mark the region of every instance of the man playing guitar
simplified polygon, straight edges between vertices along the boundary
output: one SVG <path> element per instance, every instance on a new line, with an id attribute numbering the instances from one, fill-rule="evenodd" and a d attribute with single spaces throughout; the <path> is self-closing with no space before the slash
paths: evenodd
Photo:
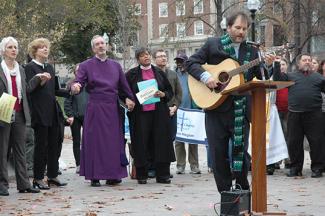
<path id="1" fill-rule="evenodd" d="M 250 157 L 247 152 L 249 133 L 250 111 L 250 96 L 228 96 L 221 104 L 210 109 L 205 109 L 206 113 L 206 132 L 208 140 L 209 148 L 212 158 L 214 176 L 219 192 L 231 190 L 232 184 L 232 177 L 236 177 L 236 184 L 242 189 L 249 190 L 249 184 L 247 177 L 250 161 Z M 229 58 L 236 60 L 241 65 L 245 64 L 255 59 L 258 59 L 258 49 L 245 41 L 248 28 L 250 24 L 250 18 L 243 12 L 238 12 L 227 18 L 227 34 L 219 38 L 209 38 L 203 46 L 193 55 L 189 59 L 186 63 L 187 70 L 195 79 L 203 83 L 212 91 L 216 91 L 219 87 L 220 81 L 213 76 L 204 68 L 203 64 L 209 64 L 216 65 Z M 262 80 L 261 68 L 271 68 L 275 55 L 266 55 L 264 59 L 264 64 L 262 67 L 258 65 L 253 67 L 243 72 L 245 82 L 251 80 L 255 77 Z M 230 161 L 229 152 L 229 143 L 231 143 L 232 155 Z M 267 71 L 264 76 L 268 79 Z"/>

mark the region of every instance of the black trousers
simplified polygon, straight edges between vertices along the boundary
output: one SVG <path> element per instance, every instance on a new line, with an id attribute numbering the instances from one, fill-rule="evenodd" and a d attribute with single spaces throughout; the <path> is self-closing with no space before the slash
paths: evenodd
<path id="1" fill-rule="evenodd" d="M 291 162 L 291 168 L 297 171 L 301 171 L 303 169 L 304 157 L 304 151 L 303 144 L 304 136 L 306 136 L 310 146 L 311 170 L 324 169 L 324 159 L 325 161 L 324 152 L 324 129 L 322 112 L 320 111 L 306 112 L 289 112 L 288 117 L 288 149 Z"/>
<path id="2" fill-rule="evenodd" d="M 72 137 L 73 141 L 73 152 L 75 160 L 76 166 L 79 166 L 80 164 L 80 152 L 81 134 L 81 129 L 83 125 L 83 122 L 84 118 L 82 117 L 75 117 L 73 123 L 70 128 L 71 128 Z"/>
<path id="3" fill-rule="evenodd" d="M 169 179 L 170 177 L 170 163 L 155 163 L 154 165 L 156 172 L 156 178 L 159 179 Z M 144 166 L 146 167 L 136 167 L 136 178 L 139 180 L 143 180 L 148 178 L 148 166 Z"/>
<path id="4" fill-rule="evenodd" d="M 225 191 L 229 191 L 232 186 L 232 177 L 233 177 L 230 166 L 231 162 L 229 158 L 229 140 L 233 137 L 234 131 L 234 113 L 232 109 L 227 112 L 220 113 L 215 111 L 207 112 L 205 121 L 206 125 L 206 131 L 211 159 L 214 176 L 217 186 L 219 192 Z M 247 178 L 250 160 L 250 156 L 247 151 L 248 147 L 249 127 L 249 123 L 245 117 L 245 129 L 244 136 L 245 140 L 244 147 L 244 154 L 242 171 L 235 176 L 236 180 L 236 184 L 240 185 L 242 189 L 249 190 L 249 183 Z"/>
<path id="5" fill-rule="evenodd" d="M 174 114 L 174 115 L 169 118 L 171 118 L 170 121 L 171 125 L 170 129 L 171 127 L 171 132 L 172 140 L 174 141 L 176 137 L 177 131 L 177 113 Z"/>
<path id="6" fill-rule="evenodd" d="M 47 178 L 56 178 L 58 175 L 58 170 L 59 166 L 58 159 L 58 143 L 59 129 L 57 124 L 50 127 L 39 125 L 34 126 L 35 141 L 34 156 L 34 166 L 33 170 L 35 179 L 40 180 L 44 178 L 44 173 L 47 165 Z"/>

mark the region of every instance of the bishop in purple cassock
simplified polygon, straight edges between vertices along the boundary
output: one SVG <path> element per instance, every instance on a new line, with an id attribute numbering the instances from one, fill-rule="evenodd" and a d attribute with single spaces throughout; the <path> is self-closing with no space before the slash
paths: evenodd
<path id="1" fill-rule="evenodd" d="M 86 110 L 84 122 L 83 138 L 82 139 L 80 165 L 80 176 L 85 176 L 85 179 L 92 180 L 91 186 L 100 186 L 99 180 L 108 180 L 108 182 L 119 183 L 122 178 L 127 177 L 127 168 L 126 170 L 127 160 L 125 154 L 125 147 L 122 127 L 124 127 L 119 109 L 119 105 L 118 101 L 119 97 L 126 101 L 126 105 L 133 110 L 134 103 L 132 102 L 133 96 L 121 67 L 120 64 L 106 57 L 106 44 L 101 36 L 95 36 L 92 41 L 92 48 L 96 55 L 80 64 L 72 92 L 77 93 L 76 88 L 80 91 L 80 87 L 85 87 L 89 94 L 89 99 Z"/>

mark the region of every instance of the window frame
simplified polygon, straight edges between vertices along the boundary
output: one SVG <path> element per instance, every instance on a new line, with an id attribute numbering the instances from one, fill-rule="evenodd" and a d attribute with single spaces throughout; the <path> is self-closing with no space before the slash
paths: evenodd
<path id="1" fill-rule="evenodd" d="M 193 11 L 194 15 L 198 14 L 202 14 L 204 11 L 204 9 L 203 0 L 194 0 L 193 3 L 194 3 L 193 7 Z M 202 5 L 201 8 L 201 9 L 199 12 L 197 8 L 198 8 L 198 5 Z"/>
<path id="2" fill-rule="evenodd" d="M 160 19 L 162 17 L 168 17 L 168 3 L 166 2 L 161 2 L 161 4 L 160 2 L 158 6 L 159 8 L 159 15 Z M 162 7 L 166 7 L 166 8 L 165 11 L 166 9 L 166 14 L 162 14 L 162 10 L 165 9 Z"/>

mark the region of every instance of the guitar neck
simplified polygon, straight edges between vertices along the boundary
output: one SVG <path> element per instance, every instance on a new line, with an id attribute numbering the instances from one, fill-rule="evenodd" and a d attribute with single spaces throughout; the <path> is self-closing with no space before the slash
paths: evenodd
<path id="1" fill-rule="evenodd" d="M 239 74 L 242 73 L 247 70 L 259 64 L 260 62 L 259 58 L 258 58 L 254 60 L 237 68 L 228 72 L 229 76 L 231 77 Z"/>

